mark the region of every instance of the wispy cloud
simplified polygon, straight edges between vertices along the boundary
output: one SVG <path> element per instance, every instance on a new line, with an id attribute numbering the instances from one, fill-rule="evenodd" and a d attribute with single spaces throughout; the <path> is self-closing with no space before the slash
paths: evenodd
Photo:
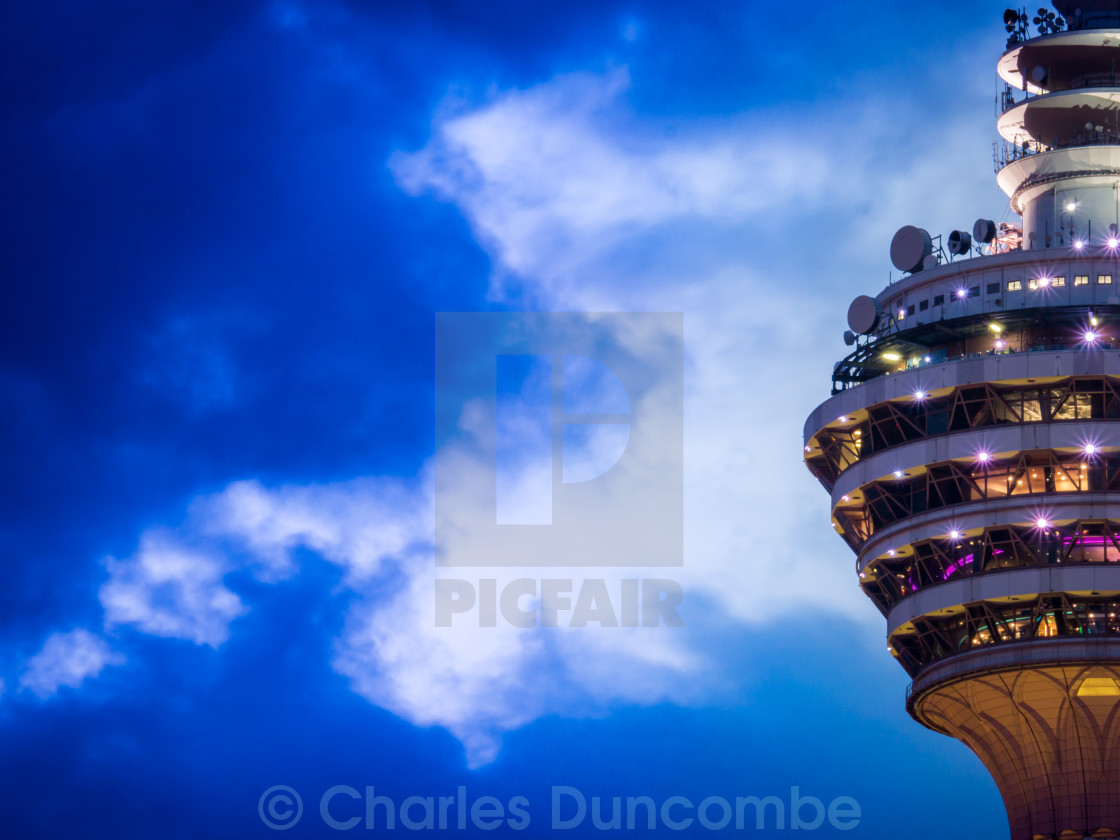
<path id="1" fill-rule="evenodd" d="M 29 690 L 41 698 L 45 698 L 56 693 L 62 686 L 76 688 L 88 679 L 98 676 L 105 667 L 123 664 L 125 660 L 123 655 L 112 650 L 104 639 L 81 628 L 64 633 L 56 633 L 48 637 L 41 650 L 29 659 L 20 680 L 21 688 Z"/>
<path id="2" fill-rule="evenodd" d="M 174 542 L 167 534 L 155 531 L 144 535 L 136 555 L 125 560 L 110 558 L 106 561 L 110 579 L 99 590 L 107 626 L 128 625 L 151 635 L 182 639 L 217 647 L 229 637 L 229 623 L 247 611 L 238 596 L 225 586 L 222 580 L 230 565 L 220 556 L 184 547 Z"/>

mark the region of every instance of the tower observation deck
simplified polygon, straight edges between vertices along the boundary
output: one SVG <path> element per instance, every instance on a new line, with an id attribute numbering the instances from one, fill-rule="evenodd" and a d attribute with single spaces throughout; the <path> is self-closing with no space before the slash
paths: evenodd
<path id="1" fill-rule="evenodd" d="M 1056 0 L 1053 12 L 1004 14 L 1009 40 L 996 68 L 1004 83 L 995 151 L 997 179 L 1022 225 L 979 219 L 970 232 L 952 231 L 945 248 L 920 227 L 903 226 L 891 242 L 891 260 L 904 276 L 874 296 L 860 295 L 850 305 L 845 340 L 854 350 L 834 366 L 831 397 L 812 412 L 804 428 L 804 461 L 830 494 L 832 526 L 855 553 L 859 585 L 887 620 L 887 648 L 912 678 L 906 708 L 919 723 L 964 741 L 992 773 L 1006 805 L 1012 840 L 1120 838 L 1120 4 L 1115 0 Z"/>

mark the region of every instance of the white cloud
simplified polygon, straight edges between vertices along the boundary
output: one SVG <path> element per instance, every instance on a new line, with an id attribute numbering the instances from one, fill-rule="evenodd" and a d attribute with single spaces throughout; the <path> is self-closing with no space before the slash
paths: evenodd
<path id="1" fill-rule="evenodd" d="M 276 580 L 290 576 L 296 570 L 291 553 L 298 548 L 310 549 L 346 571 L 348 582 L 355 585 L 383 573 L 383 564 L 388 560 L 404 556 L 430 533 L 430 499 L 410 482 L 387 479 L 360 479 L 335 484 L 281 487 L 269 490 L 256 481 L 235 482 L 218 495 L 198 502 L 195 513 L 205 533 L 234 538 L 248 549 L 261 579 Z"/>
<path id="2" fill-rule="evenodd" d="M 185 640 L 217 647 L 229 637 L 229 624 L 247 611 L 240 598 L 222 583 L 228 566 L 219 556 L 181 546 L 168 534 L 155 531 L 143 535 L 136 556 L 123 560 L 109 558 L 106 563 L 110 578 L 99 590 L 107 626 L 130 625 L 148 634 Z"/>
<path id="3" fill-rule="evenodd" d="M 106 666 L 123 664 L 125 659 L 122 654 L 112 651 L 106 641 L 84 629 L 79 628 L 66 633 L 55 633 L 48 638 L 39 652 L 29 659 L 20 680 L 20 686 L 43 698 L 54 694 L 63 686 L 77 688 L 88 678 L 97 677 Z"/>

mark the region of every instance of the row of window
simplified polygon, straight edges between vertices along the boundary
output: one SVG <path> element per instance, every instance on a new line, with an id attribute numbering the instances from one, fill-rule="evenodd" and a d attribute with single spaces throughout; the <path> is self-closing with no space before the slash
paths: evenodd
<path id="1" fill-rule="evenodd" d="M 1029 290 L 1066 286 L 1066 276 L 1032 278 L 1027 281 Z M 916 311 L 922 312 L 929 309 L 929 300 L 922 300 L 905 308 L 897 308 L 897 319 L 902 320 L 908 316 L 913 316 Z M 980 289 L 979 285 L 968 288 L 962 288 L 955 293 L 955 297 L 960 300 L 978 296 Z M 1090 275 L 1074 275 L 1073 282 L 1074 287 L 1090 285 Z M 1023 280 L 1008 280 L 1007 285 L 1007 292 L 1021 291 L 1023 287 Z M 1113 281 L 1112 274 L 1098 274 L 1096 278 L 1097 285 L 1111 285 Z M 999 294 L 1001 290 L 1001 282 L 987 283 L 986 291 L 988 295 Z M 943 306 L 945 295 L 934 295 L 933 306 Z"/>
<path id="2" fill-rule="evenodd" d="M 865 457 L 893 447 L 944 433 L 999 425 L 1097 419 L 1120 420 L 1120 382 L 1102 377 L 1077 377 L 1047 388 L 1000 388 L 987 384 L 960 388 L 943 397 L 914 399 L 907 402 L 889 402 L 869 407 L 867 419 L 846 427 L 822 429 L 815 437 L 821 453 L 807 460 L 807 466 L 829 489 L 843 470 Z"/>
<path id="3" fill-rule="evenodd" d="M 927 665 L 950 656 L 986 646 L 1019 642 L 1039 638 L 1120 636 L 1120 601 L 1114 598 L 1076 599 L 1066 594 L 1053 593 L 1023 603 L 994 605 L 986 602 L 967 605 L 964 614 L 947 617 L 924 616 L 913 621 L 914 632 L 893 636 L 891 642 L 901 664 L 914 677 Z"/>
<path id="4" fill-rule="evenodd" d="M 1010 526 L 992 527 L 975 536 L 968 537 L 958 534 L 918 541 L 870 564 L 860 575 L 862 588 L 884 615 L 896 604 L 918 590 L 956 579 L 1016 568 L 1089 563 L 1120 563 L 1120 523 L 1109 520 L 1086 520 L 1055 526 Z"/>
<path id="5" fill-rule="evenodd" d="M 916 477 L 900 470 L 894 476 L 873 481 L 843 497 L 834 512 L 841 534 L 857 553 L 873 534 L 893 524 L 921 513 L 967 503 L 1030 495 L 1120 491 L 1120 457 L 1098 454 L 1076 458 L 1049 451 L 1020 454 L 1009 461 L 966 465 L 953 461 L 931 464 Z"/>

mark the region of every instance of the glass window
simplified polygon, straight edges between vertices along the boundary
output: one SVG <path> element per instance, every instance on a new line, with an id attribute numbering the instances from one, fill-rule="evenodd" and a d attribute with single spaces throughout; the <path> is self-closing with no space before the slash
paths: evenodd
<path id="1" fill-rule="evenodd" d="M 1055 287 L 1064 287 L 1066 284 L 1066 278 L 1063 276 L 1056 276 L 1051 280 L 1051 285 Z"/>
<path id="2" fill-rule="evenodd" d="M 919 302 L 919 311 L 924 311 L 928 310 L 929 306 L 929 300 L 923 300 Z"/>
<path id="3" fill-rule="evenodd" d="M 1088 285 L 1089 279 L 1088 275 L 1076 275 L 1074 278 L 1074 286 L 1079 286 Z"/>
<path id="4" fill-rule="evenodd" d="M 998 294 L 1000 290 L 1000 285 L 997 281 L 997 283 L 988 283 L 986 289 L 986 294 Z"/>
<path id="5" fill-rule="evenodd" d="M 936 295 L 933 299 L 933 306 L 940 306 L 944 304 L 944 295 Z"/>
<path id="6" fill-rule="evenodd" d="M 1098 285 L 1108 285 L 1112 283 L 1112 275 L 1108 274 L 1099 274 L 1097 279 Z"/>
<path id="7" fill-rule="evenodd" d="M 1022 286 L 1022 282 L 1019 280 L 1013 280 L 1008 282 L 1008 291 L 1016 291 L 1021 290 Z"/>

